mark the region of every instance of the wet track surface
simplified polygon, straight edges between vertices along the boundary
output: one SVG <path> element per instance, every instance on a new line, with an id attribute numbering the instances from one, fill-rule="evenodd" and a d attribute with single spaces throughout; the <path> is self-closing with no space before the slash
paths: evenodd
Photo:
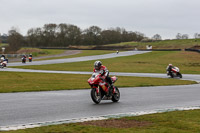
<path id="1" fill-rule="evenodd" d="M 25 64 L 20 63 L 22 62 L 10 63 L 7 65 L 9 66 L 20 66 L 35 65 L 53 64 L 62 63 L 77 62 L 85 61 L 94 60 L 103 59 L 112 58 L 124 56 L 128 56 L 132 55 L 141 54 L 149 52 L 150 51 L 129 51 L 127 52 L 121 52 L 118 54 L 114 53 L 101 55 L 88 56 L 80 57 L 71 58 L 63 59 L 45 60 L 41 61 L 34 61 L 30 63 L 28 62 Z"/>
<path id="2" fill-rule="evenodd" d="M 153 87 L 144 87 L 124 88 L 120 88 L 121 98 L 119 103 L 114 103 L 110 101 L 102 101 L 101 104 L 97 105 L 93 103 L 90 97 L 90 90 L 78 90 L 62 91 L 40 92 L 16 93 L 0 94 L 0 126 L 17 125 L 49 121 L 86 117 L 105 115 L 123 113 L 129 112 L 144 111 L 155 109 L 162 109 L 169 108 L 182 107 L 199 106 L 200 100 L 199 93 L 200 95 L 200 84 L 195 85 L 175 86 Z"/>
<path id="3" fill-rule="evenodd" d="M 90 97 L 90 89 L 86 90 L 79 90 L 38 92 L 12 93 L 0 93 L 0 127 L 5 126 L 18 125 L 50 121 L 56 121 L 65 119 L 69 119 L 85 117 L 97 116 L 122 113 L 144 111 L 159 109 L 166 109 L 180 107 L 185 107 L 200 106 L 200 84 L 196 84 L 194 85 L 188 85 L 153 87 L 142 87 L 124 88 L 120 88 L 121 95 L 121 99 L 118 103 L 114 103 L 110 101 L 102 101 L 101 104 L 97 105 L 93 103 Z M 1 71 L 16 71 L 33 72 L 56 73 L 62 73 L 85 74 L 91 74 L 91 72 L 84 72 L 62 71 L 48 71 L 38 70 L 18 69 L 14 69 L 8 68 Z M 111 75 L 126 76 L 155 77 L 163 78 L 167 78 L 166 74 L 135 73 L 121 73 L 115 72 Z M 183 80 L 192 80 L 200 82 L 200 75 L 184 74 L 183 76 Z"/>

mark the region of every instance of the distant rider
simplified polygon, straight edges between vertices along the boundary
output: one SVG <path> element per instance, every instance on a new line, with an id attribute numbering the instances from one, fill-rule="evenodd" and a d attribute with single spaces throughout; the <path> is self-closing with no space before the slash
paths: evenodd
<path id="1" fill-rule="evenodd" d="M 5 54 L 4 56 L 2 53 L 1 58 L 5 59 Z"/>
<path id="2" fill-rule="evenodd" d="M 108 83 L 109 83 L 110 87 L 109 88 L 108 95 L 111 95 L 113 88 L 113 86 L 111 78 L 109 77 L 109 73 L 108 69 L 104 66 L 103 66 L 101 61 L 95 61 L 94 66 L 93 72 L 101 73 L 102 77 L 103 75 L 107 78 L 105 78 Z"/>
<path id="3" fill-rule="evenodd" d="M 29 54 L 29 62 L 32 62 L 32 54 Z"/>
<path id="4" fill-rule="evenodd" d="M 26 59 L 27 58 L 26 55 L 22 55 L 24 56 L 22 58 Z"/>

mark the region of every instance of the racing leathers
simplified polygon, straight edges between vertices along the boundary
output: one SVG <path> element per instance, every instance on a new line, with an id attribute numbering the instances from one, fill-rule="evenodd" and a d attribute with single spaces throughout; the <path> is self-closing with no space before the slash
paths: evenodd
<path id="1" fill-rule="evenodd" d="M 101 73 L 102 77 L 104 75 L 106 80 L 109 84 L 110 85 L 108 93 L 109 92 L 108 96 L 109 95 L 111 95 L 113 88 L 113 86 L 111 78 L 109 76 L 109 72 L 107 68 L 104 66 L 102 64 L 98 70 L 94 68 L 93 71 L 93 72 L 100 73 Z"/>

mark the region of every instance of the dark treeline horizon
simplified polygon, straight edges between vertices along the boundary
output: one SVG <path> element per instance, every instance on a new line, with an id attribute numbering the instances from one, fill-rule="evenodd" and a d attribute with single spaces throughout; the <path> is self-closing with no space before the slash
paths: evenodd
<path id="1" fill-rule="evenodd" d="M 141 41 L 144 37 L 145 35 L 139 32 L 127 31 L 126 29 L 118 27 L 114 28 L 109 28 L 105 30 L 104 30 L 97 26 L 92 26 L 88 27 L 90 28 L 82 29 L 75 25 L 71 24 L 61 23 L 62 24 L 57 24 L 49 23 L 51 24 L 46 24 L 42 27 L 34 28 L 29 29 L 25 38 L 25 41 L 24 46 L 33 47 L 66 47 L 72 45 L 101 45 L 117 43 L 123 42 L 136 41 Z"/>
<path id="2" fill-rule="evenodd" d="M 37 48 L 46 47 L 66 47 L 70 46 L 91 45 L 99 45 L 112 44 L 117 43 L 134 41 L 138 42 L 144 39 L 145 35 L 142 33 L 138 32 L 128 31 L 124 28 L 120 28 L 120 27 L 104 29 L 104 30 L 97 26 L 91 26 L 89 27 L 90 28 L 82 29 L 77 26 L 76 25 L 63 23 L 59 24 L 49 23 L 51 24 L 46 24 L 42 27 L 35 28 L 31 28 L 27 31 L 27 35 L 25 36 L 19 33 L 18 29 L 14 27 L 13 27 L 8 31 L 8 35 L 6 34 L 0 35 L 0 43 L 8 43 L 9 45 L 7 48 L 8 51 L 16 51 L 20 49 L 22 47 L 33 47 Z"/>

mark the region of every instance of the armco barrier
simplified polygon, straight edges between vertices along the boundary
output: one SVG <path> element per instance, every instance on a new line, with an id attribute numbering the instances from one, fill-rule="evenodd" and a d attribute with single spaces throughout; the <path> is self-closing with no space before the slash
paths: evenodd
<path id="1" fill-rule="evenodd" d="M 185 51 L 191 51 L 200 53 L 200 49 L 185 49 Z"/>

